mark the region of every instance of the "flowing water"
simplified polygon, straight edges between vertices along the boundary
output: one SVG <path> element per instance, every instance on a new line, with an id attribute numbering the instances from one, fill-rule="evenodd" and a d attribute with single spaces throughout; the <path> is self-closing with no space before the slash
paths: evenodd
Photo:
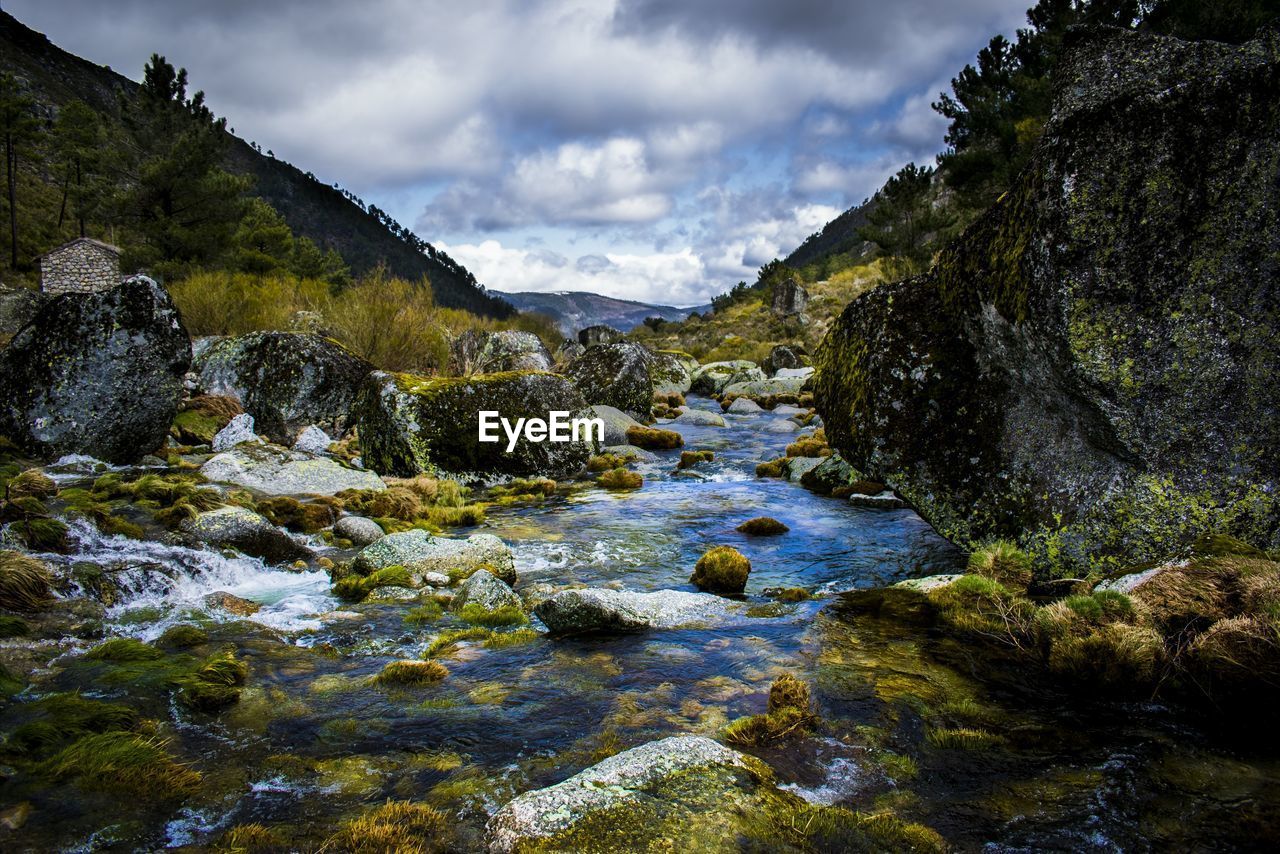
<path id="1" fill-rule="evenodd" d="M 730 719 L 764 711 L 770 681 L 792 671 L 811 682 L 824 723 L 814 737 L 762 752 L 786 788 L 816 803 L 896 811 L 936 829 L 963 850 L 1150 850 L 1170 848 L 1249 848 L 1280 831 L 1280 764 L 1253 743 L 1227 740 L 1182 713 L 1161 706 L 1076 698 L 1018 676 L 977 680 L 974 650 L 859 606 L 857 590 L 962 568 L 963 556 L 910 511 L 865 510 L 782 481 L 755 479 L 755 463 L 777 456 L 794 435 L 769 430 L 777 416 L 727 416 L 729 428 L 682 427 L 688 448 L 713 449 L 716 460 L 676 473 L 674 451 L 639 465 L 646 485 L 635 492 L 569 491 L 536 502 L 491 507 L 485 528 L 513 545 L 522 590 L 536 583 L 688 590 L 690 569 L 707 546 L 732 544 L 752 560 L 747 614 L 716 628 L 559 640 L 538 637 L 508 646 L 466 642 L 441 658 L 451 673 L 437 685 L 391 690 L 368 684 L 389 659 L 419 656 L 437 633 L 457 625 L 449 615 L 424 625 L 404 620 L 414 602 L 337 603 L 324 573 L 272 570 L 257 560 L 101 536 L 89 526 L 75 526 L 79 552 L 66 564 L 89 562 L 111 573 L 123 595 L 107 613 L 106 632 L 152 640 L 174 622 L 200 621 L 214 645 L 232 645 L 251 668 L 241 702 L 217 716 L 192 714 L 167 701 L 148 709 L 169 749 L 205 774 L 201 793 L 178 808 L 64 789 L 6 792 L 5 802 L 28 797 L 36 808 L 21 837 L 31 849 L 119 850 L 210 845 L 226 827 L 255 821 L 281 828 L 300 846 L 320 841 L 342 817 L 389 798 L 423 800 L 456 814 L 461 847 L 479 849 L 488 814 L 517 793 L 564 779 L 612 752 L 675 733 L 716 734 Z M 1007 742 L 985 751 L 936 749 L 924 739 L 925 722 L 950 709 L 981 718 Z M 131 695 L 129 685 L 102 684 L 101 669 L 73 662 L 41 687 L 108 699 Z M 226 591 L 263 605 L 251 619 L 209 617 L 201 602 L 212 591 Z M 778 518 L 792 529 L 779 537 L 747 538 L 733 528 L 761 514 Z M 783 605 L 762 592 L 775 587 L 803 587 L 819 598 Z M 4 711 L 0 729 L 23 719 L 23 701 Z M 68 484 L 85 475 L 72 464 L 61 478 Z"/>

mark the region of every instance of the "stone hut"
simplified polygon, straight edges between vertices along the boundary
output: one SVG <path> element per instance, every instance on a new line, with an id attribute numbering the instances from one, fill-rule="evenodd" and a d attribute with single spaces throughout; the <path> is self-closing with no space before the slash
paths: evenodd
<path id="1" fill-rule="evenodd" d="M 120 251 L 117 247 L 89 238 L 78 238 L 40 256 L 41 290 L 50 294 L 99 292 L 113 288 L 121 282 L 120 267 Z"/>

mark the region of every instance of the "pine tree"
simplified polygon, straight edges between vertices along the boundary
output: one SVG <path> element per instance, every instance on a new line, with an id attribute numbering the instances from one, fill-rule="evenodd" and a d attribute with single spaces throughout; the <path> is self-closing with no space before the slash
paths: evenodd
<path id="1" fill-rule="evenodd" d="M 876 244 L 882 253 L 891 258 L 894 275 L 904 276 L 919 272 L 928 267 L 936 239 L 953 222 L 953 217 L 937 205 L 933 188 L 934 169 L 910 163 L 891 178 L 876 195 L 874 204 L 868 215 L 868 224 L 858 230 L 862 239 Z"/>
<path id="2" fill-rule="evenodd" d="M 34 100 L 23 92 L 12 74 L 0 74 L 0 137 L 3 141 L 6 165 L 7 199 L 9 211 L 10 266 L 17 269 L 19 260 L 18 239 L 17 185 L 20 152 L 37 137 L 40 128 L 34 109 Z"/>
<path id="3" fill-rule="evenodd" d="M 96 214 L 105 194 L 105 184 L 102 172 L 106 135 L 98 114 L 82 101 L 76 99 L 61 109 L 53 127 L 51 143 L 56 166 L 62 173 L 62 198 L 58 219 L 58 228 L 63 226 L 69 207 L 77 222 L 80 237 L 86 236 L 86 220 Z"/>

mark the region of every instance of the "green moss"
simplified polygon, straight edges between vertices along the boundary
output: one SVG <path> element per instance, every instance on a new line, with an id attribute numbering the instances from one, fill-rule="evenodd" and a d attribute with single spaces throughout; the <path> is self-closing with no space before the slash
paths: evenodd
<path id="1" fill-rule="evenodd" d="M 30 612 L 42 609 L 51 600 L 50 591 L 51 576 L 47 567 L 38 559 L 13 551 L 0 551 L 0 608 L 21 612 Z"/>
<path id="2" fill-rule="evenodd" d="M 533 628 L 522 627 L 509 632 L 493 632 L 483 642 L 484 648 L 501 649 L 533 642 L 538 640 L 543 636 Z"/>
<path id="3" fill-rule="evenodd" d="M 703 590 L 719 593 L 741 594 L 744 590 L 751 568 L 749 560 L 734 548 L 726 546 L 718 546 L 709 550 L 700 558 L 690 579 L 691 583 Z"/>
<path id="4" fill-rule="evenodd" d="M 636 459 L 634 453 L 620 454 L 608 453 L 590 457 L 587 462 L 587 471 L 592 472 L 604 472 L 623 467 Z"/>
<path id="5" fill-rule="evenodd" d="M 156 660 L 163 657 L 163 653 L 159 650 L 133 638 L 121 637 L 108 640 L 95 647 L 85 654 L 85 659 L 116 662 L 131 662 Z"/>
<path id="6" fill-rule="evenodd" d="M 169 627 L 157 640 L 157 645 L 168 648 L 184 649 L 200 645 L 208 641 L 208 633 L 197 626 L 188 624 L 180 624 Z"/>
<path id="7" fill-rule="evenodd" d="M 684 469 L 689 468 L 701 462 L 709 462 L 714 460 L 714 452 L 707 450 L 698 450 L 694 451 L 682 451 L 680 457 L 678 464 L 678 469 Z"/>
<path id="8" fill-rule="evenodd" d="M 487 609 L 475 603 L 468 603 L 458 613 L 459 617 L 465 622 L 475 625 L 490 627 L 522 625 L 528 623 L 528 618 L 520 607 L 515 605 L 505 605 L 495 609 Z"/>
<path id="9" fill-rule="evenodd" d="M 597 481 L 602 488 L 613 490 L 631 490 L 639 488 L 643 485 L 644 480 L 641 474 L 622 468 L 617 468 L 603 473 L 598 477 Z"/>
<path id="10" fill-rule="evenodd" d="M 813 715 L 805 710 L 792 707 L 786 707 L 764 714 L 740 718 L 727 725 L 721 732 L 721 736 L 725 742 L 736 746 L 751 747 L 761 746 L 781 741 L 788 738 L 805 734 L 812 729 L 815 719 Z"/>
<path id="11" fill-rule="evenodd" d="M 23 637 L 30 634 L 30 627 L 25 621 L 20 618 L 12 616 L 0 616 L 0 639 Z"/>
<path id="12" fill-rule="evenodd" d="M 926 736 L 927 742 L 932 746 L 939 749 L 976 751 L 991 749 L 1002 745 L 1006 742 L 1003 737 L 982 729 L 963 727 L 950 728 L 938 727 L 929 730 Z"/>
<path id="13" fill-rule="evenodd" d="M 87 735 L 131 728 L 137 723 L 139 715 L 127 706 L 85 698 L 73 693 L 51 694 L 26 706 L 23 712 L 31 717 L 10 734 L 7 742 L 9 747 L 21 753 L 38 755 L 67 744 Z"/>
<path id="14" fill-rule="evenodd" d="M 398 565 L 383 568 L 374 572 L 367 576 L 350 575 L 340 579 L 333 585 L 332 591 L 335 596 L 347 602 L 359 602 L 364 600 L 378 587 L 396 587 L 417 589 L 412 573 L 406 568 Z"/>
<path id="15" fill-rule="evenodd" d="M 784 473 L 782 467 L 787 458 L 783 457 L 774 460 L 761 463 L 756 466 L 755 473 L 757 477 L 779 478 L 783 477 Z"/>
<path id="16" fill-rule="evenodd" d="M 56 782 L 75 780 L 82 787 L 164 800 L 180 799 L 195 793 L 201 782 L 201 774 L 178 763 L 164 750 L 161 742 L 122 732 L 108 732 L 83 737 L 41 764 L 37 772 Z"/>
<path id="17" fill-rule="evenodd" d="M 278 832 L 259 823 L 236 824 L 222 834 L 214 847 L 217 852 L 228 854 L 256 854 L 281 850 L 288 847 Z"/>
<path id="18" fill-rule="evenodd" d="M 443 607 L 432 599 L 423 604 L 410 609 L 402 618 L 405 623 L 412 626 L 421 626 L 439 620 L 443 614 Z"/>
<path id="19" fill-rule="evenodd" d="M 388 852 L 417 852 L 427 854 L 449 850 L 453 824 L 449 816 L 429 806 L 404 801 L 398 802 L 389 801 L 383 805 L 367 811 L 359 817 L 344 822 L 335 833 L 326 840 L 321 849 L 348 852 L 355 854 L 384 854 Z"/>
<path id="20" fill-rule="evenodd" d="M 400 660 L 387 663 L 376 679 L 381 685 L 417 686 L 436 683 L 444 679 L 448 674 L 448 668 L 436 661 L 408 660 Z"/>
<path id="21" fill-rule="evenodd" d="M 470 627 L 442 632 L 432 640 L 423 653 L 423 658 L 431 658 L 446 652 L 459 643 L 475 640 L 487 640 L 494 634 L 491 629 L 478 626 Z"/>
<path id="22" fill-rule="evenodd" d="M 667 450 L 682 447 L 684 443 L 683 437 L 678 432 L 640 426 L 632 426 L 627 429 L 626 433 L 627 443 L 647 450 Z"/>
<path id="23" fill-rule="evenodd" d="M 790 530 L 788 526 L 781 522 L 770 517 L 758 517 L 746 521 L 737 526 L 736 530 L 750 536 L 771 536 L 786 533 Z"/>

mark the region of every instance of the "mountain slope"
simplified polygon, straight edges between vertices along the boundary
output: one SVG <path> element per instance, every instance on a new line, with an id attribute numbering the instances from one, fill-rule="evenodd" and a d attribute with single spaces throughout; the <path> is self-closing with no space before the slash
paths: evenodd
<path id="1" fill-rule="evenodd" d="M 416 245 L 411 234 L 395 233 L 375 208 L 366 210 L 337 189 L 283 161 L 259 153 L 247 143 L 231 134 L 226 169 L 255 178 L 253 193 L 275 207 L 296 235 L 308 237 L 321 247 L 336 249 L 357 276 L 384 262 L 393 274 L 414 281 L 427 276 L 439 304 L 497 317 L 510 316 L 513 308 L 489 294 L 465 268 L 429 244 Z M 114 122 L 119 117 L 118 95 L 130 95 L 138 85 L 117 72 L 66 52 L 7 13 L 0 11 L 0 71 L 12 72 L 28 88 L 43 116 L 53 119 L 59 107 L 78 98 Z"/>
<path id="2" fill-rule="evenodd" d="M 593 325 L 607 324 L 625 332 L 641 324 L 646 318 L 657 316 L 669 321 L 683 321 L 691 312 L 708 310 L 709 306 L 684 309 L 615 298 L 588 292 L 555 292 L 549 293 L 527 292 L 506 293 L 493 291 L 494 296 L 500 296 L 521 311 L 537 312 L 552 317 L 566 335 L 573 335 L 576 331 Z"/>
<path id="3" fill-rule="evenodd" d="M 786 265 L 797 269 L 813 264 L 831 256 L 852 253 L 862 254 L 864 242 L 857 231 L 868 224 L 868 218 L 874 202 L 869 200 L 847 210 L 825 225 L 822 230 L 812 235 L 783 260 Z"/>

